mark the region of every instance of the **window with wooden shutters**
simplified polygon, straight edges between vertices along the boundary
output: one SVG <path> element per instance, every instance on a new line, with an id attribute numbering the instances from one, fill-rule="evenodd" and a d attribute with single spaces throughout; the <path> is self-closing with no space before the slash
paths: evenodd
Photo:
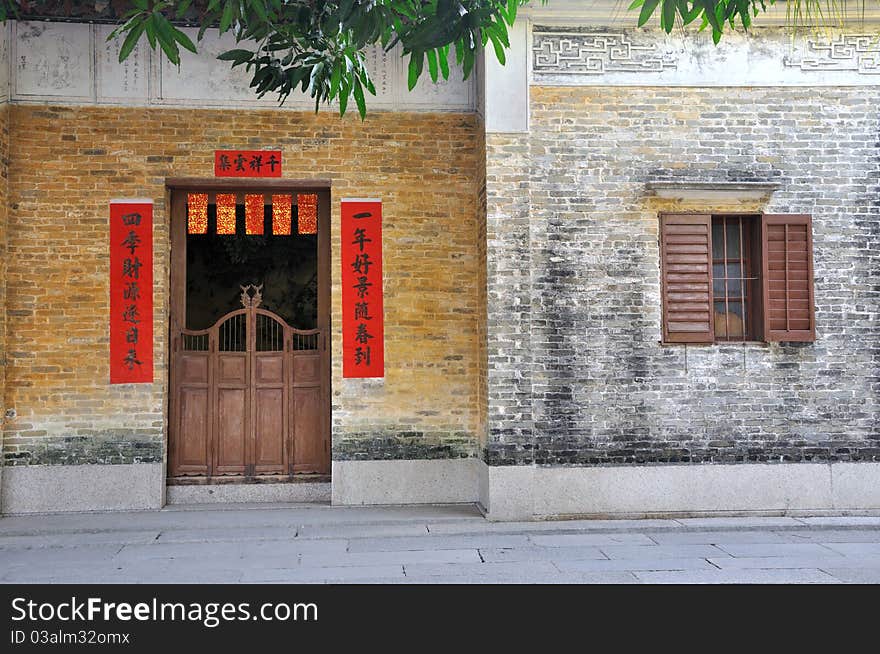
<path id="1" fill-rule="evenodd" d="M 664 214 L 661 218 L 661 237 L 660 241 L 663 314 L 663 341 L 673 343 L 710 343 L 714 341 L 714 329 L 712 309 L 712 270 L 711 215 Z"/>
<path id="2" fill-rule="evenodd" d="M 815 318 L 813 288 L 812 243 L 811 217 L 806 215 L 764 215 L 762 223 L 764 338 L 768 341 L 815 341 Z"/>
<path id="3" fill-rule="evenodd" d="M 663 313 L 663 343 L 705 343 L 755 340 L 776 341 L 815 341 L 815 320 L 813 290 L 811 220 L 807 215 L 715 215 L 663 214 L 661 218 L 660 248 Z"/>

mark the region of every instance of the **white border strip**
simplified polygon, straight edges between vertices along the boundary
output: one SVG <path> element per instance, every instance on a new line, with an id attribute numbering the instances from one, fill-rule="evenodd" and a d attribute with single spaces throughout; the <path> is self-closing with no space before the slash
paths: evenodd
<path id="1" fill-rule="evenodd" d="M 348 202 L 382 202 L 381 198 L 343 198 L 339 201 L 343 203 Z"/>
<path id="2" fill-rule="evenodd" d="M 112 199 L 108 202 L 111 204 L 125 203 L 138 204 L 154 204 L 154 199 L 136 198 L 130 199 Z"/>

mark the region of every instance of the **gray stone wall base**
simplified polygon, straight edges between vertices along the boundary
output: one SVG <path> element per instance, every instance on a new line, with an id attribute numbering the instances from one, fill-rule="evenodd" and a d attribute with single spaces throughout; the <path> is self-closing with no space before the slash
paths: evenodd
<path id="1" fill-rule="evenodd" d="M 490 467 L 482 460 L 476 460 L 475 465 L 478 477 L 478 503 L 484 514 L 488 513 L 489 500 L 490 496 Z"/>
<path id="2" fill-rule="evenodd" d="M 582 467 L 488 466 L 478 459 L 439 460 L 337 461 L 333 463 L 332 501 L 334 505 L 479 503 L 490 520 L 529 520 L 559 517 L 626 517 L 703 515 L 880 513 L 880 463 L 691 465 Z M 13 466 L 3 469 L 0 512 L 7 514 L 83 511 L 160 509 L 165 502 L 163 464 L 152 464 L 57 466 Z M 331 498 L 330 483 L 302 483 L 298 484 L 225 484 L 202 486 L 172 486 L 167 489 L 169 503 L 296 502 L 325 502 Z"/>
<path id="3" fill-rule="evenodd" d="M 480 468 L 486 477 L 487 495 L 482 501 L 488 519 L 497 521 L 543 519 L 561 516 L 606 517 L 637 517 L 661 515 L 727 515 L 748 514 L 880 512 L 880 463 L 833 463 L 829 464 L 768 464 L 575 467 L 570 468 L 521 466 Z"/>
<path id="4" fill-rule="evenodd" d="M 339 505 L 423 504 L 446 503 L 473 503 L 478 501 L 478 477 L 477 460 L 472 458 L 437 460 L 404 460 L 334 461 L 332 465 L 332 504 Z"/>
<path id="5" fill-rule="evenodd" d="M 4 468 L 0 498 L 0 512 L 8 514 L 90 511 L 158 509 L 163 506 L 164 472 L 162 463 L 107 465 L 50 465 L 8 466 Z"/>
<path id="6" fill-rule="evenodd" d="M 168 504 L 256 503 L 329 503 L 331 499 L 331 483 L 299 483 L 232 484 L 184 485 L 169 486 L 166 491 L 166 500 Z"/>

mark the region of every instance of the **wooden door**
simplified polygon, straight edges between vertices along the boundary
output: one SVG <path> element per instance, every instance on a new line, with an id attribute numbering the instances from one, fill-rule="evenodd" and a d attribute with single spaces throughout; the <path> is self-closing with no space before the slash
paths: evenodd
<path id="1" fill-rule="evenodd" d="M 306 473 L 327 474 L 329 448 L 324 410 L 325 387 L 322 363 L 326 355 L 326 342 L 322 330 L 296 330 L 275 314 L 256 308 L 256 303 L 224 316 L 208 330 L 181 330 L 173 343 L 172 374 L 171 476 L 269 475 Z"/>
<path id="2" fill-rule="evenodd" d="M 220 317 L 211 327 L 203 330 L 185 330 L 184 299 L 186 224 L 184 193 L 172 193 L 172 297 L 169 435 L 169 474 L 170 478 L 236 476 L 245 479 L 269 475 L 328 474 L 330 465 L 329 412 L 329 354 L 327 343 L 329 316 L 329 272 L 323 265 L 329 256 L 326 233 L 322 236 L 320 228 L 328 218 L 328 207 L 320 207 L 318 225 L 319 329 L 296 330 L 277 314 L 260 308 L 260 288 L 242 286 L 242 308 Z"/>

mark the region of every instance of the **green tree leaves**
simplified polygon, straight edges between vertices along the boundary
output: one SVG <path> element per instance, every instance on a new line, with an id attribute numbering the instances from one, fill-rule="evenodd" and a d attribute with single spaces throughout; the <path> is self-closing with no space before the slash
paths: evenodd
<path id="1" fill-rule="evenodd" d="M 108 40 L 126 34 L 119 52 L 119 62 L 124 61 L 132 52 L 143 34 L 146 33 L 150 47 L 155 48 L 157 44 L 171 63 L 180 65 L 180 46 L 194 53 L 197 51 L 195 45 L 187 35 L 172 24 L 166 15 L 171 13 L 177 3 L 166 1 L 155 2 L 151 4 L 146 0 L 132 0 L 134 8 L 127 16 L 127 21 L 111 33 Z M 177 9 L 185 12 L 192 0 L 185 0 Z"/>
<path id="2" fill-rule="evenodd" d="M 628 10 L 640 9 L 638 25 L 643 27 L 660 7 L 659 24 L 669 34 L 677 24 L 688 25 L 699 17 L 703 19 L 700 31 L 711 26 L 713 42 L 718 45 L 723 34 L 725 23 L 729 24 L 731 29 L 735 29 L 735 20 L 738 16 L 743 29 L 750 28 L 752 17 L 762 11 L 766 11 L 768 5 L 774 5 L 776 0 L 634 0 Z"/>

